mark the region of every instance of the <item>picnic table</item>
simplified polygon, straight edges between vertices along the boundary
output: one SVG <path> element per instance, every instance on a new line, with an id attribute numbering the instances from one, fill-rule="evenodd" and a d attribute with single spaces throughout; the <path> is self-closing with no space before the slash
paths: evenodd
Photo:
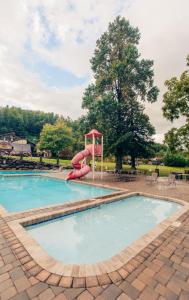
<path id="1" fill-rule="evenodd" d="M 184 172 L 186 173 L 180 172 L 173 172 L 170 174 L 174 174 L 176 178 L 176 179 L 180 180 L 185 179 L 186 181 L 189 180 L 189 173 Z"/>

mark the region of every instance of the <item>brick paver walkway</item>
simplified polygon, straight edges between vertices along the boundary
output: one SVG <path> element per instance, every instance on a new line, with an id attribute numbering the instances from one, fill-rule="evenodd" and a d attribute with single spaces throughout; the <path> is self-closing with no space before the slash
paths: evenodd
<path id="1" fill-rule="evenodd" d="M 124 300 L 170 300 L 178 299 L 181 300 L 189 300 L 189 211 L 180 218 L 181 226 L 177 228 L 171 226 L 161 235 L 125 266 L 121 273 L 116 273 L 111 275 L 116 277 L 115 284 L 111 284 L 111 278 L 106 278 L 102 277 L 97 279 L 102 281 L 104 285 L 100 287 L 95 287 L 95 282 L 91 281 L 91 287 L 85 288 L 79 288 L 79 282 L 72 283 L 73 288 L 64 288 L 65 284 L 60 281 L 58 277 L 49 277 L 49 273 L 41 272 L 40 268 L 32 262 L 30 257 L 16 238 L 4 219 L 0 217 L 0 300 L 12 299 L 17 300 L 33 299 L 46 300 L 55 299 L 59 300 L 72 299 L 84 300 L 97 299 L 101 300 L 105 299 L 109 300 L 113 299 Z M 183 188 L 177 187 L 177 193 L 185 200 L 189 200 L 189 194 L 183 191 Z M 145 185 L 138 184 L 134 191 L 143 191 Z M 174 189 L 168 189 L 169 196 L 176 196 Z M 160 195 L 163 191 L 157 189 L 154 193 Z"/>

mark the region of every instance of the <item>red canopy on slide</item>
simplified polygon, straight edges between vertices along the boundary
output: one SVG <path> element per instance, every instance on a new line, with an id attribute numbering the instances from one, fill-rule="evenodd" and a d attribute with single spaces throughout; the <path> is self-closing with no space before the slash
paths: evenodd
<path id="1" fill-rule="evenodd" d="M 91 138 L 93 137 L 94 134 L 94 137 L 102 137 L 102 133 L 101 133 L 95 129 L 92 129 L 89 133 L 85 134 L 86 137 Z"/>

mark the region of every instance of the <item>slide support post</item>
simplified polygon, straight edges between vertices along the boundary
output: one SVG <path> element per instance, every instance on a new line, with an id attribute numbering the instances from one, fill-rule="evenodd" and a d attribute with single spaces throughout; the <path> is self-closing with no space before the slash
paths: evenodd
<path id="1" fill-rule="evenodd" d="M 102 134 L 101 141 L 101 180 L 103 177 L 103 136 Z"/>
<path id="2" fill-rule="evenodd" d="M 92 172 L 93 174 L 92 173 L 93 179 L 94 180 L 95 165 L 95 137 L 93 133 L 93 150 L 92 157 L 93 163 Z"/>

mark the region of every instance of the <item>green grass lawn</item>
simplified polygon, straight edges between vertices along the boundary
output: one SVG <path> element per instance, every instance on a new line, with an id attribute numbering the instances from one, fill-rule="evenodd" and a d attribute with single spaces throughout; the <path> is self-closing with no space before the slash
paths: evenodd
<path id="1" fill-rule="evenodd" d="M 160 171 L 160 176 L 168 176 L 170 172 L 184 172 L 185 169 L 189 170 L 189 168 L 170 167 L 166 166 L 157 166 L 157 167 Z M 143 171 L 147 171 L 147 174 L 151 174 L 156 168 L 156 166 L 154 165 L 149 165 L 145 164 L 147 165 L 141 165 L 137 166 L 137 169 Z M 115 163 L 113 162 L 104 162 L 103 164 L 103 168 L 109 170 L 113 170 L 115 167 Z M 56 164 L 56 159 L 54 158 L 43 158 L 42 161 L 46 163 L 49 163 Z M 60 159 L 60 165 L 63 166 L 71 166 L 71 162 L 70 160 L 66 160 Z M 36 161 L 39 162 L 39 157 L 24 157 L 24 160 L 32 161 Z M 123 165 L 123 169 L 126 170 L 130 169 L 132 167 L 129 165 Z M 100 167 L 100 162 L 97 162 L 97 167 Z M 20 158 L 18 157 L 17 157 L 18 159 Z"/>

